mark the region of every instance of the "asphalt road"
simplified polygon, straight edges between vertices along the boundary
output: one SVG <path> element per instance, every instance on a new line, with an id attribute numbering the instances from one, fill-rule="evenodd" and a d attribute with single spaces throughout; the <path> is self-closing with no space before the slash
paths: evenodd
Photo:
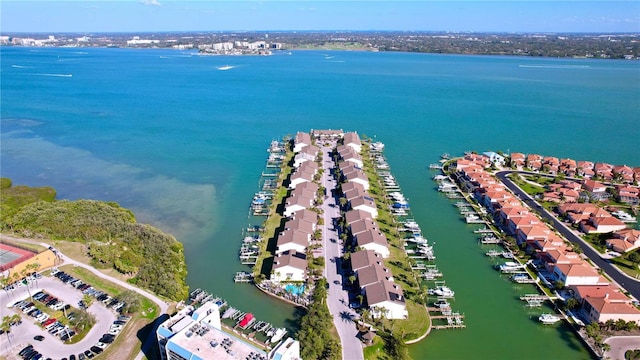
<path id="1" fill-rule="evenodd" d="M 585 241 L 573 232 L 573 230 L 557 219 L 554 214 L 550 213 L 540 205 L 530 196 L 513 183 L 507 176 L 508 174 L 519 171 L 499 171 L 495 175 L 515 194 L 530 207 L 538 212 L 542 217 L 551 221 L 555 229 L 561 233 L 565 238 L 571 242 L 580 246 L 586 256 L 596 265 L 600 268 L 612 279 L 628 292 L 636 299 L 640 299 L 640 282 L 628 276 L 620 271 L 605 259 L 602 258 L 600 254 Z"/>
<path id="2" fill-rule="evenodd" d="M 342 253 L 342 245 L 333 221 L 340 217 L 339 207 L 332 192 L 337 186 L 336 179 L 332 178 L 331 170 L 335 164 L 329 153 L 335 144 L 330 147 L 322 147 L 324 172 L 322 178 L 322 185 L 326 188 L 326 195 L 322 207 L 324 219 L 323 234 L 323 243 L 325 262 L 325 276 L 329 285 L 327 304 L 330 312 L 334 318 L 334 323 L 341 340 L 342 350 L 342 359 L 355 360 L 364 359 L 361 341 L 356 337 L 358 333 L 354 320 L 358 318 L 358 314 L 349 307 L 349 300 L 348 291 L 342 285 L 344 280 L 341 273 L 340 260 Z"/>

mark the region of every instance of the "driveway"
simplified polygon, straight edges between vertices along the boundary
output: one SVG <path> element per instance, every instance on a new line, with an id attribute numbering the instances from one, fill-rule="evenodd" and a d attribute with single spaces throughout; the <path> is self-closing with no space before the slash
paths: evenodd
<path id="1" fill-rule="evenodd" d="M 111 324 L 116 320 L 117 316 L 116 312 L 108 308 L 98 301 L 94 302 L 88 310 L 91 314 L 95 315 L 96 323 L 81 342 L 73 344 L 64 344 L 59 337 L 51 335 L 44 329 L 39 324 L 35 319 L 25 314 L 19 309 L 11 307 L 13 304 L 21 300 L 29 298 L 30 290 L 32 295 L 42 290 L 77 309 L 77 304 L 82 298 L 82 292 L 62 282 L 55 277 L 43 277 L 36 282 L 38 286 L 32 285 L 28 291 L 25 285 L 16 290 L 7 292 L 1 290 L 0 303 L 4 306 L 0 306 L 0 316 L 19 314 L 22 318 L 22 323 L 12 328 L 9 337 L 4 333 L 0 338 L 0 353 L 9 358 L 13 356 L 18 359 L 17 352 L 28 344 L 32 344 L 36 350 L 46 357 L 57 358 L 68 358 L 70 354 L 76 354 L 86 351 L 97 342 L 103 334 L 107 333 Z M 44 335 L 44 341 L 37 341 L 32 338 L 36 335 Z"/>
<path id="2" fill-rule="evenodd" d="M 357 360 L 364 359 L 361 341 L 357 337 L 358 332 L 354 321 L 359 315 L 349 308 L 349 295 L 342 285 L 344 281 L 341 268 L 342 244 L 335 224 L 340 215 L 339 205 L 336 201 L 336 197 L 332 195 L 332 190 L 336 189 L 337 183 L 330 170 L 336 166 L 329 152 L 335 147 L 335 143 L 328 147 L 322 147 L 324 172 L 322 178 L 322 184 L 325 188 L 328 196 L 324 200 L 322 208 L 324 216 L 323 237 L 323 244 L 325 260 L 325 276 L 329 285 L 327 303 L 329 310 L 333 317 L 335 326 L 341 339 L 342 359 Z"/>
<path id="3" fill-rule="evenodd" d="M 618 360 L 625 360 L 624 355 L 627 350 L 640 350 L 640 336 L 617 336 L 613 337 L 607 338 L 604 342 L 612 346 L 610 350 L 604 354 L 603 358 L 607 359 Z"/>
<path id="4" fill-rule="evenodd" d="M 605 259 L 602 258 L 601 254 L 579 236 L 575 234 L 571 228 L 567 227 L 564 223 L 557 219 L 555 215 L 550 213 L 540 205 L 530 196 L 522 190 L 506 176 L 511 173 L 518 173 L 519 171 L 510 171 L 500 171 L 495 174 L 502 183 L 518 196 L 529 206 L 537 211 L 542 217 L 551 221 L 555 229 L 559 231 L 567 240 L 580 246 L 586 256 L 620 286 L 630 293 L 636 299 L 640 299 L 640 282 L 628 276 L 620 271 Z"/>

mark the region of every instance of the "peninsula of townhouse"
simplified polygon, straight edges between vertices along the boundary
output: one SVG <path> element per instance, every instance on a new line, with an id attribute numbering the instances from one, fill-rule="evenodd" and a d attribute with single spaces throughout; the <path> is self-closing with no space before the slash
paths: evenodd
<path id="1" fill-rule="evenodd" d="M 391 174 L 382 154 L 383 144 L 361 138 L 358 133 L 339 130 L 311 130 L 271 144 L 267 168 L 279 165 L 275 174 L 263 173 L 262 193 L 257 193 L 252 208 L 259 205 L 259 215 L 267 217 L 261 225 L 248 228 L 260 230 L 245 237 L 244 244 L 251 243 L 258 250 L 251 275 L 256 286 L 268 294 L 304 307 L 323 306 L 331 316 L 342 352 L 342 358 L 363 359 L 363 346 L 382 342 L 375 334 L 380 331 L 403 333 L 405 342 L 423 337 L 430 326 L 426 305 L 427 291 L 421 278 L 421 271 L 427 271 L 426 264 L 412 268 L 416 263 L 411 254 L 421 262 L 429 262 L 429 271 L 435 275 L 434 254 L 414 221 L 411 230 L 402 226 L 410 215 L 410 210 Z M 302 356 L 306 346 L 316 346 L 301 339 Z M 394 324 L 389 328 L 383 327 L 382 318 Z M 320 292 L 323 298 L 321 304 L 315 304 Z M 250 274 L 240 274 L 238 278 L 246 278 Z M 354 320 L 345 322 L 344 317 Z"/>

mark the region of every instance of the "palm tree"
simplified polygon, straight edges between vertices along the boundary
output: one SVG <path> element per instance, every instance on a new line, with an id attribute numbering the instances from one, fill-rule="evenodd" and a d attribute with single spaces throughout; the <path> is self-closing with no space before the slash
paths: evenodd
<path id="1" fill-rule="evenodd" d="M 88 312 L 88 309 L 92 304 L 94 300 L 95 299 L 87 294 L 84 294 L 82 298 L 82 302 L 85 304 L 84 309 L 83 309 L 85 313 Z"/>
<path id="2" fill-rule="evenodd" d="M 41 266 L 39 263 L 35 262 L 34 263 L 28 264 L 26 267 L 26 269 L 31 270 L 34 274 L 39 270 Z M 37 287 L 37 279 L 34 275 L 34 277 L 36 280 L 35 284 Z"/>
<path id="3" fill-rule="evenodd" d="M 20 321 L 21 319 L 20 315 L 16 314 L 12 315 L 7 315 L 2 318 L 2 321 L 0 325 L 0 329 L 4 331 L 6 334 L 10 344 L 10 346 L 14 346 L 11 343 L 11 338 L 9 335 L 11 329 L 12 323 L 16 323 Z"/>
<path id="4" fill-rule="evenodd" d="M 12 283 L 11 279 L 7 276 L 4 276 L 0 278 L 0 283 L 6 292 L 8 293 L 8 291 L 7 287 Z M 12 293 L 13 295 L 13 285 L 11 288 Z"/>

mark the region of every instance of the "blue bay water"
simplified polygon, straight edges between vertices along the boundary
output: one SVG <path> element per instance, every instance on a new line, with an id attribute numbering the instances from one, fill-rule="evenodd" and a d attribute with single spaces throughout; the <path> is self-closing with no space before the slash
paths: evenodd
<path id="1" fill-rule="evenodd" d="M 357 131 L 386 143 L 385 153 L 424 233 L 435 244 L 438 265 L 456 294 L 455 309 L 465 313 L 467 330 L 432 333 L 426 340 L 410 348 L 413 358 L 589 358 L 575 336 L 563 327 L 540 327 L 516 298 L 521 290 L 498 276 L 477 245 L 471 229 L 464 224 L 449 201 L 435 192 L 427 166 L 445 152 L 458 155 L 465 151 L 507 150 L 640 166 L 640 67 L 637 62 L 509 57 L 492 57 L 388 53 L 296 51 L 290 56 L 281 53 L 268 57 L 212 57 L 171 50 L 1 48 L 1 173 L 18 184 L 55 186 L 61 199 L 91 198 L 118 202 L 135 212 L 139 221 L 149 222 L 173 234 L 185 244 L 190 287 L 201 287 L 224 297 L 233 305 L 274 323 L 288 325 L 296 316 L 293 309 L 244 285 L 233 284 L 233 272 L 246 269 L 236 260 L 249 205 L 265 163 L 269 141 L 303 130 L 334 128 Z M 222 65 L 234 66 L 228 71 L 217 70 Z"/>

